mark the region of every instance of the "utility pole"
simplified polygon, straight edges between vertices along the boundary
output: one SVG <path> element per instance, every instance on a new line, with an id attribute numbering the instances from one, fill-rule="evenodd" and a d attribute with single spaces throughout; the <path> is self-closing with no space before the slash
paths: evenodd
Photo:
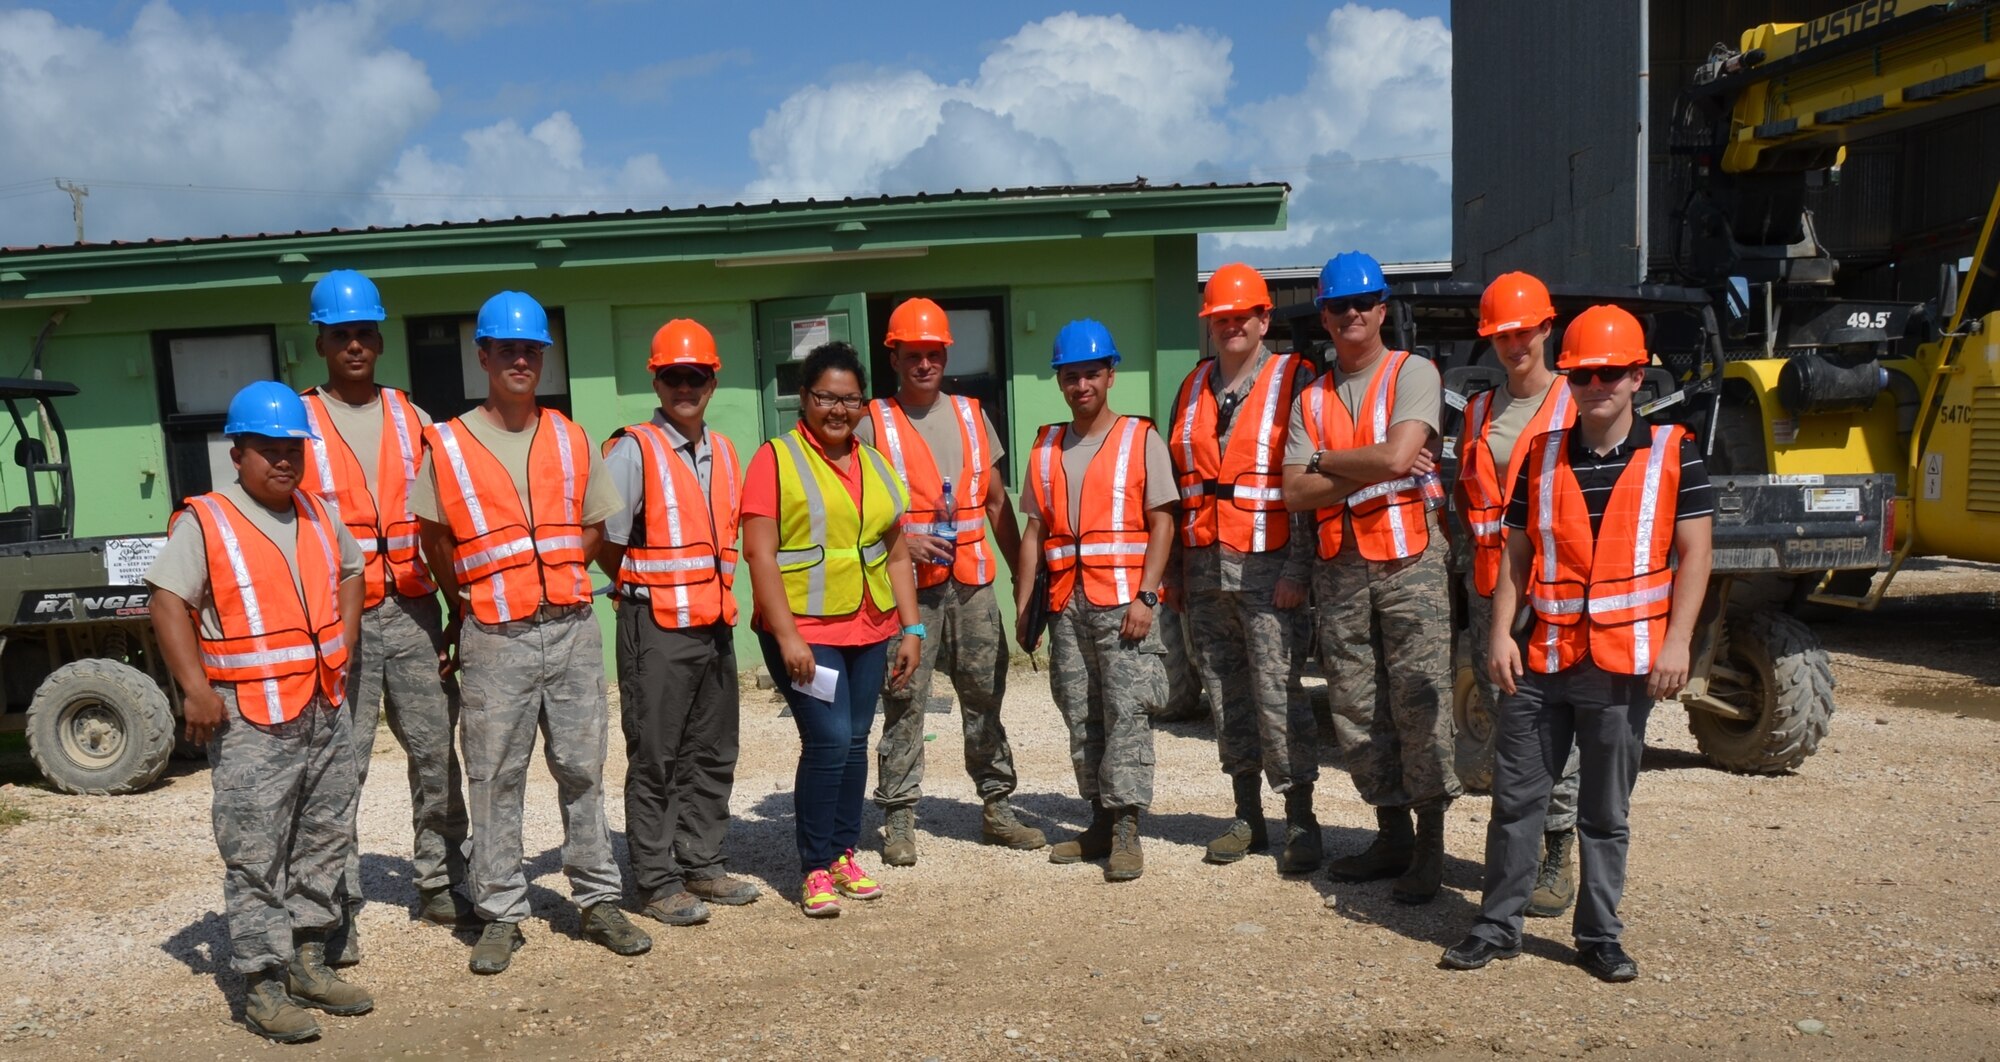
<path id="1" fill-rule="evenodd" d="M 54 181 L 57 188 L 67 193 L 72 201 L 77 245 L 84 243 L 84 206 L 83 199 L 90 194 L 88 187 L 56 177 Z"/>

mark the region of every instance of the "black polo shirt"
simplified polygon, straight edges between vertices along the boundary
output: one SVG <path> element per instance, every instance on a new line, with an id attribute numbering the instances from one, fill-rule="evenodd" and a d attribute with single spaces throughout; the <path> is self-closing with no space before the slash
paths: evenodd
<path id="1" fill-rule="evenodd" d="M 1650 449 L 1652 425 L 1635 416 L 1629 436 L 1602 456 L 1585 446 L 1581 429 L 1568 429 L 1566 444 L 1568 462 L 1582 492 L 1595 536 L 1615 485 L 1634 456 Z M 1711 515 L 1714 510 L 1713 491 L 1702 460 L 1690 434 L 1681 438 L 1679 458 L 1681 469 L 1678 494 L 1674 511 L 1676 521 Z M 1527 528 L 1530 464 L 1524 461 L 1505 515 L 1505 526 L 1515 529 Z"/>

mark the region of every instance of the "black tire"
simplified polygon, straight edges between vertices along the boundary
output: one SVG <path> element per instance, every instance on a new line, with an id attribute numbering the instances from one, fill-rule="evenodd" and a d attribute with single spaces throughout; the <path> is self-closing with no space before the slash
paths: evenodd
<path id="1" fill-rule="evenodd" d="M 1770 466 L 1760 408 L 1753 402 L 1726 402 L 1722 406 L 1713 431 L 1712 446 L 1706 463 L 1711 475 L 1767 475 Z"/>
<path id="2" fill-rule="evenodd" d="M 1813 632 L 1793 616 L 1771 610 L 1731 611 L 1726 620 L 1726 672 L 1720 667 L 1711 675 L 1710 694 L 1752 714 L 1751 720 L 1734 720 L 1690 706 L 1689 726 L 1702 752 L 1719 767 L 1743 773 L 1774 774 L 1795 769 L 1811 756 L 1828 732 L 1834 708 L 1834 679 L 1827 656 Z"/>
<path id="3" fill-rule="evenodd" d="M 39 686 L 27 712 L 28 751 L 44 777 L 61 791 L 82 795 L 121 795 L 135 792 L 154 782 L 164 770 L 174 746 L 175 721 L 165 695 L 148 675 L 117 661 L 87 658 L 59 667 Z"/>

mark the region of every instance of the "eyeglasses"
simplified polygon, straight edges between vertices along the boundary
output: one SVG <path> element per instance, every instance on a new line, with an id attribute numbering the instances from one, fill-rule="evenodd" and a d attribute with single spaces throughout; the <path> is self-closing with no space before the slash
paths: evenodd
<path id="1" fill-rule="evenodd" d="M 705 370 L 682 368 L 666 368 L 657 373 L 656 379 L 669 388 L 698 388 L 704 386 L 714 377 Z"/>
<path id="2" fill-rule="evenodd" d="M 807 392 L 818 407 L 823 409 L 844 408 L 851 411 L 861 409 L 866 401 L 865 396 L 856 394 L 838 395 L 814 389 Z"/>
<path id="3" fill-rule="evenodd" d="M 1322 310 L 1341 317 L 1351 311 L 1365 313 L 1372 310 L 1382 303 L 1380 294 L 1364 294 L 1354 296 L 1322 300 L 1319 305 Z"/>
<path id="4" fill-rule="evenodd" d="M 1629 366 L 1577 368 L 1567 371 L 1571 386 L 1585 386 L 1595 383 L 1599 384 L 1614 383 L 1626 377 L 1631 370 Z"/>

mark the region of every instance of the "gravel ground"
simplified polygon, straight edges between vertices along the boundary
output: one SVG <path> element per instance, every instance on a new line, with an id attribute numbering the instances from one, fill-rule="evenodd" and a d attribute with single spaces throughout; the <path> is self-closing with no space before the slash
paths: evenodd
<path id="1" fill-rule="evenodd" d="M 769 692 L 747 691 L 730 866 L 766 888 L 765 900 L 684 930 L 654 925 L 651 954 L 622 960 L 580 940 L 559 864 L 560 827 L 547 774 L 537 767 L 526 827 L 535 915 L 510 972 L 478 979 L 464 969 L 470 938 L 411 921 L 406 798 L 394 740 L 383 730 L 363 809 L 368 959 L 349 976 L 375 991 L 377 1011 L 361 1018 L 324 1018 L 321 1041 L 289 1049 L 265 1044 L 240 1027 L 240 988 L 227 968 L 206 772 L 184 764 L 150 792 L 123 799 L 74 799 L 19 783 L 0 792 L 31 817 L 0 837 L 0 1057 L 364 1057 L 413 1056 L 780 1058 L 853 1051 L 856 1058 L 1312 1058 L 1395 1053 L 1447 1057 L 1641 1051 L 1656 1056 L 1993 1057 L 2000 1053 L 2000 922 L 1989 884 L 1998 876 L 2000 655 L 1992 651 L 2000 568 L 1933 563 L 1906 574 L 1883 611 L 1819 624 L 1834 655 L 1842 711 L 1822 751 L 1791 777 L 1739 777 L 1703 765 L 1677 707 L 1656 712 L 1634 810 L 1634 848 L 1624 911 L 1641 981 L 1604 986 L 1572 966 L 1566 920 L 1532 921 L 1525 956 L 1472 974 L 1436 970 L 1438 951 L 1463 935 L 1477 904 L 1486 800 L 1469 797 L 1450 812 L 1447 891 L 1424 909 L 1391 903 L 1387 883 L 1347 886 L 1279 877 L 1269 856 L 1222 868 L 1202 865 L 1199 847 L 1225 826 L 1230 802 L 1206 726 L 1174 724 L 1158 734 L 1158 803 L 1142 825 L 1149 868 L 1139 883 L 1108 886 L 1097 869 L 978 845 L 978 802 L 961 769 L 956 721 L 936 714 L 918 867 L 879 870 L 887 896 L 826 923 L 798 915 L 788 812 L 795 733 Z M 1023 778 L 1022 817 L 1062 837 L 1084 819 L 1044 675 L 1016 670 L 1008 720 Z M 1373 820 L 1329 756 L 1318 802 L 1331 854 L 1356 850 Z M 622 756 L 607 770 L 613 831 L 621 831 Z"/>

